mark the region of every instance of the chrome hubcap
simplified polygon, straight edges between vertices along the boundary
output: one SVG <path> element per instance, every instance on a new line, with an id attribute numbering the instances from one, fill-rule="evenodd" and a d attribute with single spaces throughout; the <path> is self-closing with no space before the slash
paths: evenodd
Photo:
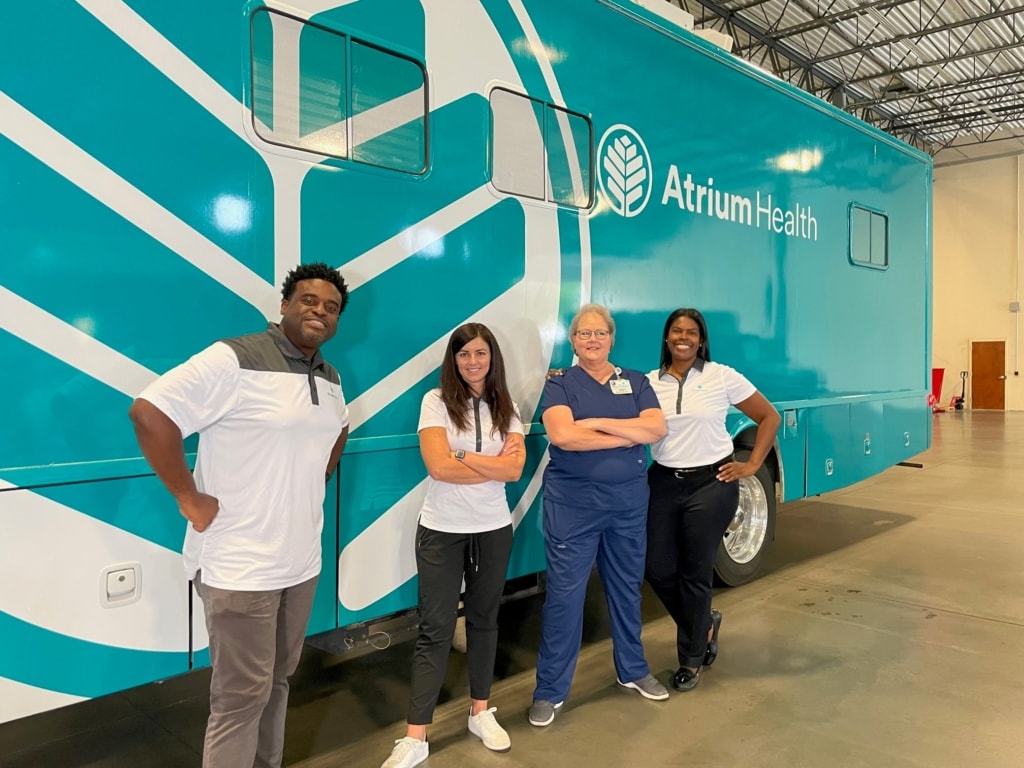
<path id="1" fill-rule="evenodd" d="M 760 552 L 765 540 L 768 524 L 768 502 L 765 490 L 756 477 L 739 479 L 739 498 L 737 510 L 724 535 L 724 545 L 729 556 L 734 562 L 742 564 L 749 563 Z"/>

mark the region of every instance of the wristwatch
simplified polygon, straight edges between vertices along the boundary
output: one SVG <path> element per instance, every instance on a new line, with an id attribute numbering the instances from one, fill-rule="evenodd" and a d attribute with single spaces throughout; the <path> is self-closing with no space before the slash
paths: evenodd
<path id="1" fill-rule="evenodd" d="M 454 458 L 457 460 L 462 461 L 466 455 L 466 451 L 462 449 L 459 449 L 454 452 Z"/>

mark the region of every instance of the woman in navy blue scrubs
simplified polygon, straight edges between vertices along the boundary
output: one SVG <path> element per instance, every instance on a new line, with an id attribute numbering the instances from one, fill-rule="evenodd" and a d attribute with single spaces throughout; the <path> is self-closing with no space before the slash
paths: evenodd
<path id="1" fill-rule="evenodd" d="M 644 446 L 666 434 L 665 418 L 645 374 L 616 367 L 609 359 L 616 328 L 608 310 L 599 304 L 583 305 L 570 325 L 570 335 L 579 363 L 547 381 L 542 400 L 542 419 L 550 442 L 549 461 L 544 477 L 543 507 L 547 573 L 546 598 L 542 616 L 542 635 L 537 664 L 537 683 L 528 719 L 534 726 L 548 726 L 568 695 L 581 644 L 584 601 L 588 581 L 595 559 L 604 586 L 610 614 L 614 661 L 619 684 L 654 700 L 668 699 L 668 691 L 650 672 L 641 644 L 640 591 L 644 573 L 648 495 Z"/>

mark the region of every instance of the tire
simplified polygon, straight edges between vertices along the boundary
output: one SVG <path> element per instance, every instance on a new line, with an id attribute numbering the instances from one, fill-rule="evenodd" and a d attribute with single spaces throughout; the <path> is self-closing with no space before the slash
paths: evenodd
<path id="1" fill-rule="evenodd" d="M 737 512 L 726 531 L 716 557 L 715 572 L 719 580 L 727 586 L 740 586 L 756 579 L 763 569 L 774 539 L 776 516 L 776 504 L 775 483 L 768 468 L 762 465 L 754 476 L 740 480 L 740 496 Z M 745 461 L 751 455 L 748 449 L 737 449 L 736 461 Z"/>

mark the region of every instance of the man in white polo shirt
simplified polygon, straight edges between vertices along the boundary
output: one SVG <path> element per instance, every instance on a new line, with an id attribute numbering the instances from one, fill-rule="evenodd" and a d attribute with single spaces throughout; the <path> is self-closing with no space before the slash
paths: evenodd
<path id="1" fill-rule="evenodd" d="M 337 370 L 323 360 L 318 348 L 334 335 L 349 294 L 342 276 L 324 263 L 295 267 L 283 282 L 280 324 L 269 323 L 265 332 L 219 341 L 159 378 L 136 398 L 129 412 L 144 457 L 178 503 L 179 511 L 189 521 L 184 548 L 185 569 L 203 601 L 210 642 L 212 669 L 210 713 L 204 743 L 203 768 L 277 768 L 281 765 L 289 679 L 298 664 L 320 570 L 325 485 L 337 465 L 348 435 L 348 412 Z M 193 433 L 200 434 L 194 474 L 188 471 L 182 440 Z"/>

